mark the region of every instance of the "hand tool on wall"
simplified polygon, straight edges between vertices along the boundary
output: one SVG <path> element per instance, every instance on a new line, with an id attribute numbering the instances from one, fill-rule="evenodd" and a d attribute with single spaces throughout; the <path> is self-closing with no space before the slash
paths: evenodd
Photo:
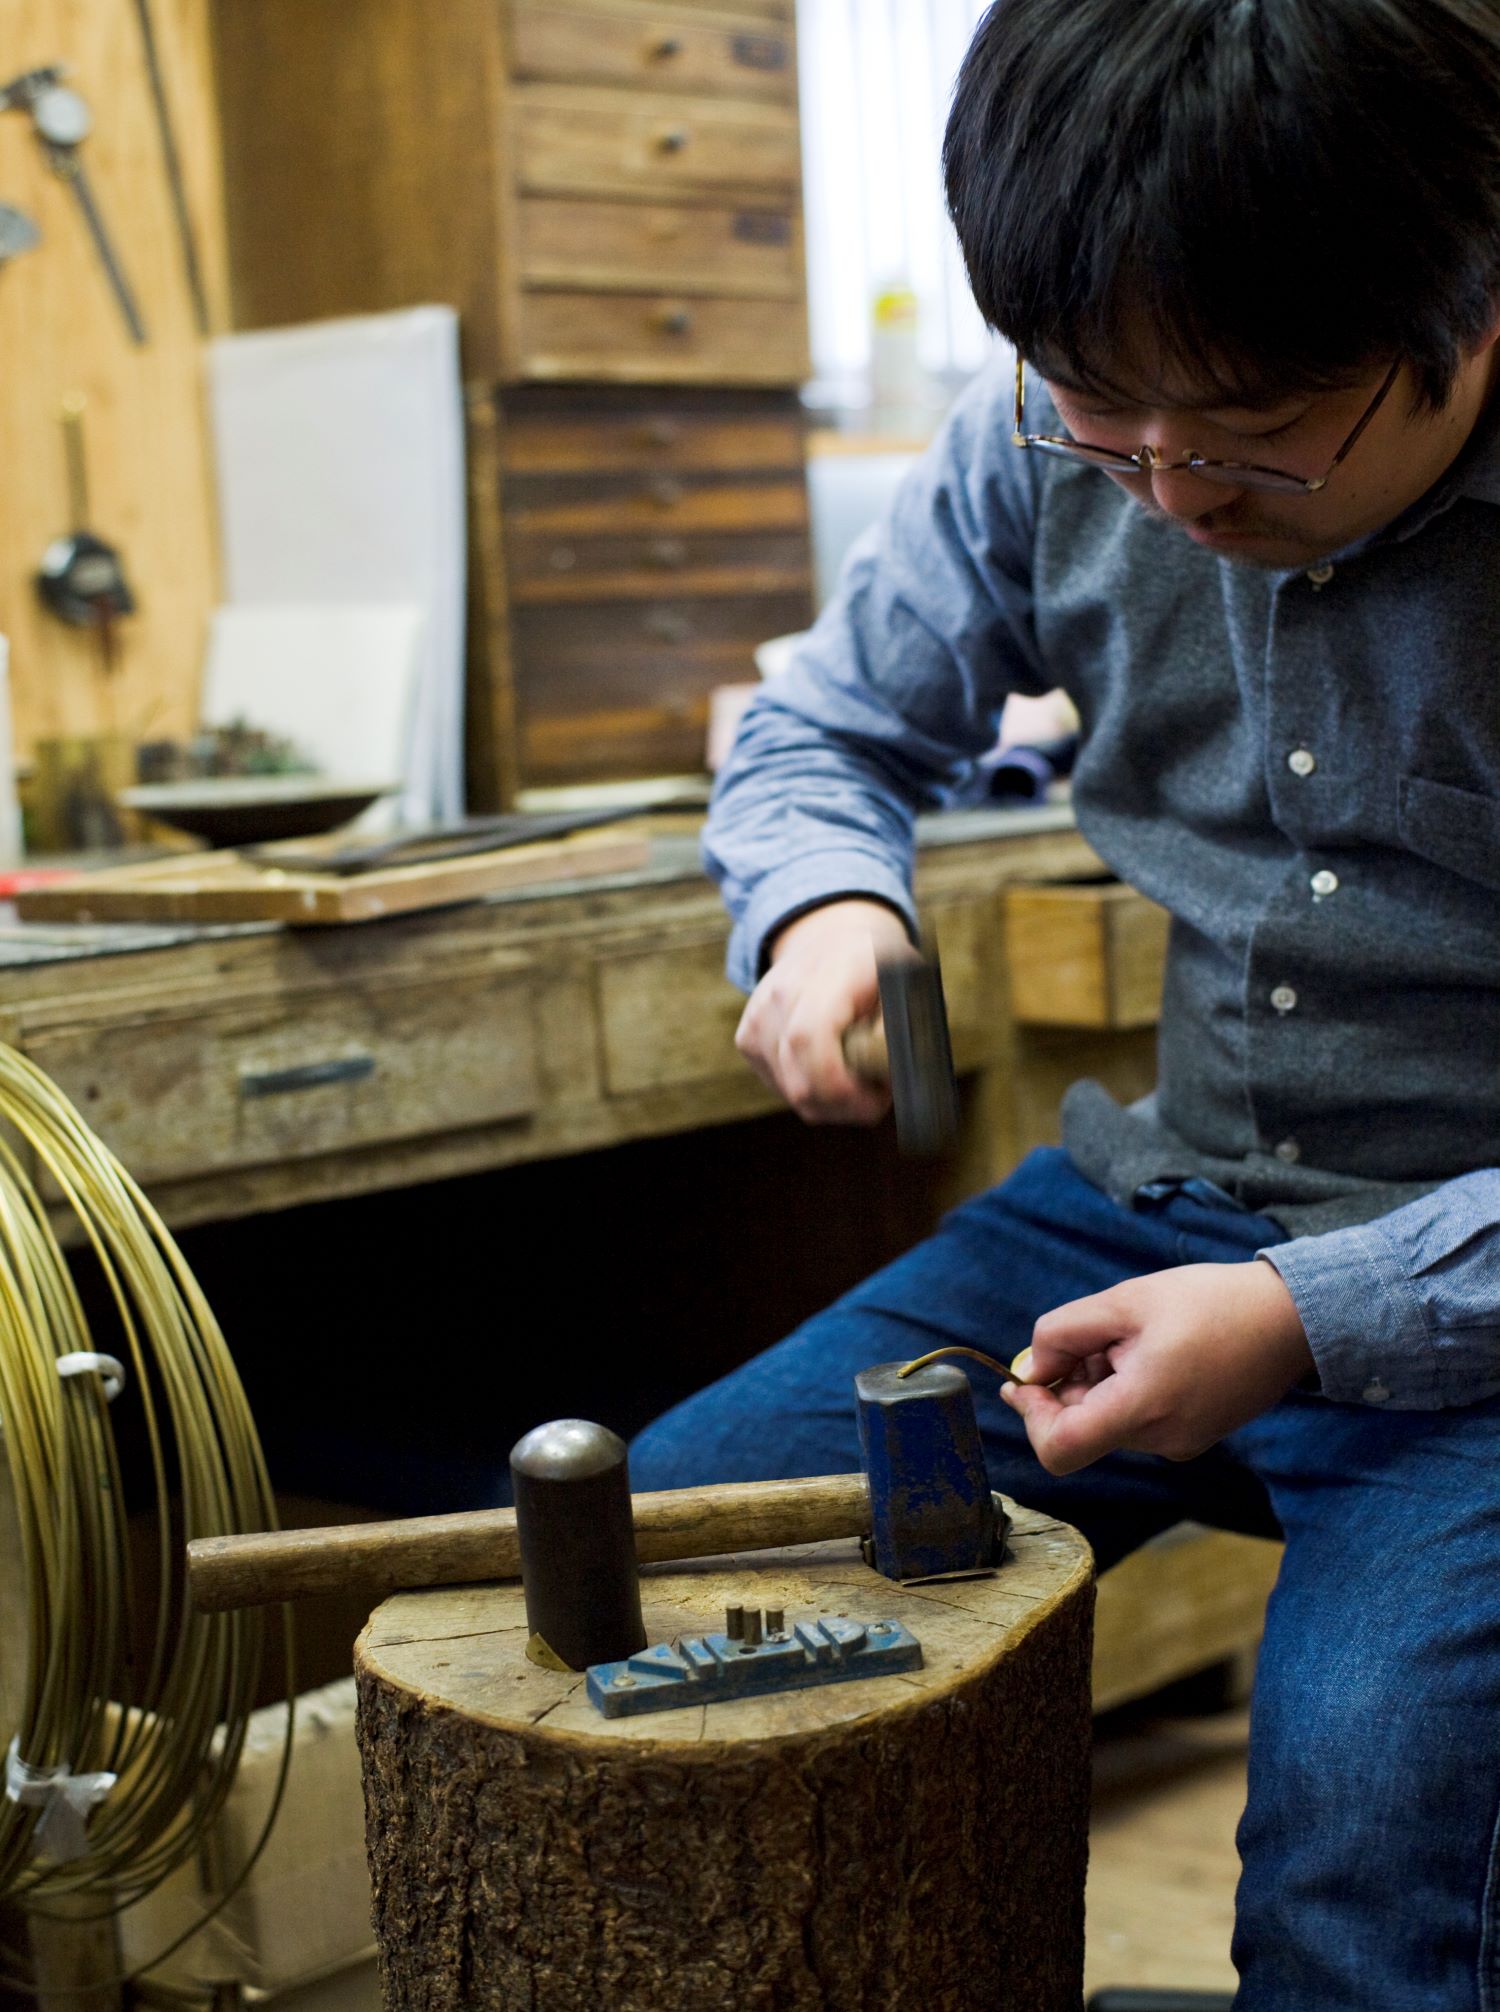
<path id="1" fill-rule="evenodd" d="M 880 1012 L 875 1018 L 854 1023 L 843 1035 L 844 1056 L 852 1072 L 873 1084 L 890 1085 L 898 1142 L 902 1152 L 915 1157 L 931 1157 L 947 1150 L 957 1136 L 959 1107 L 941 974 L 936 954 L 912 954 L 879 963 Z"/>
<path id="2" fill-rule="evenodd" d="M 0 203 L 0 266 L 39 245 L 41 234 L 35 222 L 21 210 L 8 204 Z"/>
<path id="3" fill-rule="evenodd" d="M 30 114 L 37 137 L 55 173 L 70 186 L 132 341 L 141 346 L 147 339 L 145 327 L 116 249 L 107 229 L 79 150 L 94 126 L 91 110 L 82 96 L 62 81 L 68 71 L 58 63 L 24 72 L 0 88 L 0 109 L 23 109 Z"/>
<path id="4" fill-rule="evenodd" d="M 662 1491 L 632 1497 L 636 1552 L 642 1562 L 656 1562 L 859 1536 L 872 1539 L 871 1562 L 888 1576 L 908 1579 L 969 1575 L 988 1570 L 1002 1553 L 1008 1522 L 990 1491 L 967 1379 L 953 1364 L 939 1362 L 901 1377 L 898 1364 L 862 1373 L 855 1386 L 869 1473 Z M 468 1583 L 516 1576 L 522 1559 L 514 1511 L 490 1510 L 391 1522 L 198 1541 L 188 1547 L 189 1583 L 194 1604 L 208 1611 L 280 1601 L 359 1584 L 376 1597 L 407 1587 Z"/>
<path id="5" fill-rule="evenodd" d="M 210 328 L 207 303 L 178 144 L 165 85 L 150 0 L 135 0 L 136 8 L 166 176 L 174 214 L 184 268 L 199 334 L 207 336 Z"/>
<path id="6" fill-rule="evenodd" d="M 66 398 L 61 407 L 72 529 L 45 548 L 36 578 L 37 590 L 45 605 L 59 618 L 75 626 L 94 629 L 99 634 L 104 670 L 113 668 L 113 623 L 134 611 L 136 603 L 125 576 L 119 551 L 87 528 L 88 494 L 83 432 L 84 398 L 76 393 Z"/>

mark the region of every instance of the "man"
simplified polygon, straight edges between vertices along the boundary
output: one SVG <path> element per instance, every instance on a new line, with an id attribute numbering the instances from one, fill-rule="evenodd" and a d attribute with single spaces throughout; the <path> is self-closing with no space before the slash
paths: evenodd
<path id="1" fill-rule="evenodd" d="M 1066 1099 L 1063 1140 L 787 1342 L 653 1425 L 631 1455 L 636 1486 L 846 1468 L 854 1458 L 848 1380 L 856 1367 L 955 1341 L 1027 1358 L 1024 1387 L 977 1388 L 996 1484 L 1083 1527 L 1104 1565 L 1183 1516 L 1287 1537 L 1258 1674 L 1236 1942 L 1242 2012 L 1494 2012 L 1500 2005 L 1500 438 L 1500 4 L 1495 0 L 999 0 L 980 28 L 959 81 L 945 151 L 949 199 L 979 306 L 1026 362 L 1022 385 L 994 373 L 973 385 L 786 675 L 753 706 L 715 800 L 707 851 L 735 918 L 731 971 L 752 993 L 738 1040 L 752 1066 L 810 1121 L 874 1121 L 882 1106 L 843 1066 L 840 1033 L 876 1005 L 875 959 L 908 941 L 912 814 L 950 790 L 991 743 L 1005 694 L 1066 686 L 1085 723 L 1074 792 L 1079 824 L 1109 864 L 1173 914 L 1156 1095 L 1126 1112 L 1088 1083 Z"/>

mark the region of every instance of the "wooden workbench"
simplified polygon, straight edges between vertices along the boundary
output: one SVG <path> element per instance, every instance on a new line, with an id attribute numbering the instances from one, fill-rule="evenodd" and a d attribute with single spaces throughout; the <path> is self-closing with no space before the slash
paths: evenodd
<path id="1" fill-rule="evenodd" d="M 403 1186 L 761 1115 L 776 1104 L 735 1053 L 732 1035 L 743 1001 L 722 975 L 728 925 L 690 830 L 657 836 L 648 866 L 617 878 L 550 886 L 386 922 L 326 930 L 19 925 L 0 933 L 0 1034 L 62 1085 L 175 1226 Z M 925 822 L 918 875 L 919 902 L 942 955 L 958 1069 L 977 1080 L 967 1101 L 970 1133 L 952 1178 L 958 1193 L 998 1176 L 1047 1122 L 1036 1088 L 1015 1088 L 1015 1030 L 1007 1013 L 1002 896 L 1008 886 L 1100 875 L 1103 869 L 1062 808 L 950 815 Z M 1108 1043 L 1134 1089 L 1149 1081 L 1149 1029 Z M 1047 1103 L 1058 1061 L 1040 1057 Z"/>

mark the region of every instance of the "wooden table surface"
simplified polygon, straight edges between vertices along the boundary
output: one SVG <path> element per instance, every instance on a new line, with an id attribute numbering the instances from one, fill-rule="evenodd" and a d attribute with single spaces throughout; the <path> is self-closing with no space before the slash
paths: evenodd
<path id="1" fill-rule="evenodd" d="M 385 922 L 326 929 L 18 925 L 0 933 L 0 1033 L 59 1082 L 174 1224 L 239 1217 L 304 1201 L 376 1191 L 760 1115 L 775 1102 L 734 1053 L 733 1033 L 743 1001 L 722 975 L 728 924 L 690 829 L 656 838 L 648 866 L 614 878 L 537 888 Z M 1098 874 L 1102 868 L 1062 807 L 1037 811 L 957 813 L 924 821 L 917 881 L 923 916 L 941 951 L 958 1068 L 981 1077 L 1007 1060 L 1000 897 L 1006 885 Z M 972 1188 L 1015 1154 L 977 1098 L 973 1135 L 953 1174 L 956 1188 Z"/>

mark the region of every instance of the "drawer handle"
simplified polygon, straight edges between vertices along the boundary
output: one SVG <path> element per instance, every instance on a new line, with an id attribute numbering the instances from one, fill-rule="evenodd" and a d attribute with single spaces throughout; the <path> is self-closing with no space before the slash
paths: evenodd
<path id="1" fill-rule="evenodd" d="M 367 1051 L 346 1056 L 276 1069 L 242 1067 L 239 1074 L 239 1090 L 242 1100 L 292 1093 L 326 1085 L 364 1080 L 376 1072 L 376 1058 Z"/>
<path id="2" fill-rule="evenodd" d="M 663 539 L 651 542 L 648 554 L 651 564 L 663 570 L 679 570 L 687 563 L 687 547 L 681 540 Z"/>
<path id="3" fill-rule="evenodd" d="M 654 318 L 657 326 L 666 334 L 676 336 L 683 336 L 691 333 L 693 326 L 693 317 L 690 311 L 682 306 L 660 310 Z"/>
<path id="4" fill-rule="evenodd" d="M 785 215 L 773 213 L 742 212 L 735 215 L 731 228 L 731 234 L 737 241 L 755 245 L 778 247 L 789 246 L 792 240 L 791 220 Z"/>
<path id="5" fill-rule="evenodd" d="M 681 503 L 685 495 L 685 486 L 680 480 L 665 476 L 654 479 L 648 484 L 647 492 L 653 502 L 663 509 L 672 508 Z"/>
<path id="6" fill-rule="evenodd" d="M 645 625 L 648 633 L 655 638 L 670 643 L 680 643 L 689 639 L 693 632 L 693 624 L 688 616 L 678 611 L 658 609 L 648 612 Z"/>
<path id="7" fill-rule="evenodd" d="M 652 58 L 659 61 L 671 61 L 682 54 L 684 45 L 679 36 L 667 35 L 661 37 L 653 43 L 650 53 Z"/>
<path id="8" fill-rule="evenodd" d="M 658 448 L 666 448 L 676 445 L 681 437 L 681 425 L 676 421 L 665 418 L 655 418 L 645 423 L 642 429 L 642 437 L 646 445 Z"/>
<path id="9" fill-rule="evenodd" d="M 666 154 L 682 153 L 687 148 L 691 136 L 687 129 L 680 127 L 666 128 L 657 135 L 656 144 L 659 151 Z"/>
<path id="10" fill-rule="evenodd" d="M 551 570 L 556 573 L 562 573 L 574 570 L 578 556 L 573 548 L 566 546 L 558 546 L 551 549 L 548 555 L 548 563 Z"/>
<path id="11" fill-rule="evenodd" d="M 750 34 L 737 34 L 732 39 L 731 47 L 732 59 L 736 65 L 766 72 L 782 72 L 787 66 L 788 44 L 778 37 Z"/>

